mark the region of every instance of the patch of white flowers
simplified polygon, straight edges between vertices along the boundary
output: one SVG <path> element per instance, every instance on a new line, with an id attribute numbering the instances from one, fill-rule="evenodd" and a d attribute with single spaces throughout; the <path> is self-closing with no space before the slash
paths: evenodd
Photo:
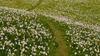
<path id="1" fill-rule="evenodd" d="M 38 56 L 42 55 L 44 56 L 49 54 L 51 42 L 52 44 L 56 42 L 52 41 L 53 38 L 55 38 L 51 35 L 49 30 L 43 27 L 43 25 L 39 23 L 38 19 L 35 14 L 23 11 L 20 11 L 12 9 L 4 8 L 0 7 L 0 55 L 3 56 L 1 55 L 8 56 L 18 56 L 16 55 L 21 56 Z"/>
<path id="2" fill-rule="evenodd" d="M 85 56 L 100 56 L 100 32 L 92 30 L 92 29 L 85 28 L 81 26 L 78 26 L 74 25 L 76 26 L 70 25 L 69 24 L 68 29 L 66 32 L 67 38 L 67 42 L 71 43 L 70 44 L 70 47 L 75 50 L 74 52 L 76 53 L 73 53 L 77 56 L 77 55 L 82 56 L 80 55 Z"/>

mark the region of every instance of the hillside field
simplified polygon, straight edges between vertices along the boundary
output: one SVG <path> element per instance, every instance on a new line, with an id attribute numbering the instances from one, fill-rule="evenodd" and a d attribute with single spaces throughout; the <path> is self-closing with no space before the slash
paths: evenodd
<path id="1" fill-rule="evenodd" d="M 0 0 L 0 56 L 100 56 L 100 0 Z"/>

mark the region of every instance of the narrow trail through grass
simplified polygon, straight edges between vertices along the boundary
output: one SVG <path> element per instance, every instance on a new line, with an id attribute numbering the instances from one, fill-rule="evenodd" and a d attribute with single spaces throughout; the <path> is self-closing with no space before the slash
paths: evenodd
<path id="1" fill-rule="evenodd" d="M 67 50 L 66 45 L 63 39 L 62 40 L 63 37 L 60 31 L 58 31 L 60 30 L 56 28 L 54 24 L 46 19 L 42 18 L 43 19 L 39 19 L 44 22 L 46 23 L 44 24 L 48 24 L 48 25 L 51 29 L 56 39 L 56 41 L 58 44 L 58 49 L 57 47 L 55 55 L 58 56 L 68 56 L 68 54 Z M 39 0 L 39 2 L 34 6 L 30 6 L 32 7 L 26 10 L 29 11 L 30 11 L 36 8 L 40 5 L 41 5 L 41 3 L 45 0 Z"/>
<path id="2" fill-rule="evenodd" d="M 51 29 L 54 35 L 55 35 L 56 41 L 58 43 L 58 47 L 55 54 L 57 56 L 68 56 L 67 48 L 65 43 L 63 39 L 62 40 L 63 37 L 60 31 L 58 31 L 60 30 L 56 28 L 54 24 L 46 19 L 43 18 L 41 19 L 40 20 L 46 23 L 47 25 L 48 23 L 48 25 Z"/>
<path id="3" fill-rule="evenodd" d="M 58 44 L 58 48 L 54 50 L 56 50 L 56 51 L 55 55 L 58 56 L 68 56 L 68 54 L 67 50 L 66 45 L 63 39 L 62 40 L 63 37 L 61 33 L 58 28 L 56 28 L 54 24 L 45 18 L 41 18 L 40 20 L 44 22 L 45 24 L 49 24 L 48 25 L 51 29 L 56 39 L 56 41 Z M 29 11 L 29 13 L 33 13 L 31 12 Z M 11 9 L 13 9 L 12 7 Z M 19 10 L 18 8 L 17 10 Z M 5 6 L 5 8 L 6 8 L 6 7 Z M 27 12 L 28 12 L 28 11 L 27 10 Z M 43 16 L 43 15 L 42 14 L 42 16 Z M 46 16 L 45 15 L 45 17 L 46 17 Z"/>
<path id="4" fill-rule="evenodd" d="M 37 4 L 33 6 L 31 4 L 31 8 L 30 8 L 26 11 L 30 11 L 34 9 L 40 5 L 44 0 L 39 0 Z"/>
<path id="5" fill-rule="evenodd" d="M 81 22 L 81 20 L 80 19 L 82 19 L 83 20 L 83 17 L 85 21 L 85 18 L 86 18 L 87 22 L 89 22 L 90 21 L 92 24 L 95 23 L 96 24 L 96 22 L 95 21 L 97 21 L 98 24 L 99 20 L 98 21 L 94 19 L 98 19 L 99 18 L 98 10 L 99 8 L 97 8 L 99 4 L 98 3 L 94 4 L 94 6 L 92 6 L 93 4 L 91 4 L 91 3 L 95 3 L 93 1 L 91 2 L 90 3 L 88 2 L 88 3 L 85 3 L 84 1 L 82 2 L 82 3 L 79 2 L 79 3 L 78 3 L 74 1 L 74 2 L 68 2 L 68 4 L 66 3 L 64 4 L 66 6 L 65 8 L 62 8 L 63 6 L 62 6 L 62 1 L 60 6 L 60 2 L 58 1 L 57 4 L 59 4 L 58 6 L 56 6 L 57 8 L 54 8 L 55 6 L 52 5 L 55 5 L 55 2 L 53 3 L 52 2 L 47 4 L 42 4 L 42 2 L 44 2 L 44 0 L 38 0 L 38 2 L 36 2 L 37 4 L 36 5 L 32 5 L 27 8 L 26 8 L 28 12 L 29 11 L 29 12 L 33 10 L 36 11 L 40 10 L 39 13 L 38 12 L 35 12 L 36 14 L 42 14 L 42 16 L 47 17 L 48 19 L 45 18 L 42 18 L 40 19 L 44 24 L 48 24 L 48 26 L 46 27 L 51 28 L 52 32 L 56 38 L 56 41 L 58 43 L 58 48 L 57 49 L 53 49 L 56 50 L 56 52 L 54 56 L 69 56 L 69 53 L 68 52 L 72 52 L 72 51 L 70 51 L 68 49 L 71 49 L 66 46 L 67 45 L 63 39 L 64 36 L 63 36 L 63 33 L 62 33 L 64 31 L 60 30 L 56 27 L 57 24 L 57 22 L 56 25 L 55 25 L 56 24 L 48 20 L 50 16 L 50 17 L 59 21 L 67 24 L 73 24 L 74 25 L 75 24 L 75 25 L 81 25 L 82 27 L 89 28 L 89 29 L 92 29 L 99 32 L 100 31 L 100 27 L 98 26 L 99 24 L 96 26 L 95 25 L 90 25 L 86 23 L 86 24 L 84 24 L 85 22 L 84 21 Z M 61 12 L 61 15 L 64 15 L 64 16 L 69 16 L 69 18 L 74 18 L 77 19 L 75 22 L 73 21 L 71 21 L 75 19 L 67 20 L 67 18 L 61 18 L 57 16 L 57 17 L 55 15 L 53 16 L 52 13 L 51 13 L 51 15 L 47 15 L 47 14 L 50 14 L 50 12 L 53 12 L 54 13 L 53 10 L 56 11 L 60 13 Z M 43 10 L 41 8 L 46 8 L 46 10 Z M 91 10 L 86 10 L 84 8 L 87 8 Z M 50 7 L 50 12 L 46 12 L 49 11 L 48 9 L 49 9 L 49 7 Z M 47 13 L 46 15 L 43 15 L 45 12 Z M 48 7 L 43 5 L 48 5 Z M 80 22 L 77 22 L 77 20 L 79 21 L 80 20 Z M 61 9 L 59 10 L 60 7 L 61 6 Z M 23 7 L 24 5 L 20 6 Z M 61 27 L 58 26 L 60 29 Z M 17 1 L 21 3 L 20 1 Z M 80 6 L 77 6 L 77 5 L 80 5 Z M 40 11 L 42 10 L 43 12 Z M 49 0 L 48 2 L 50 2 Z M 71 3 L 73 3 L 72 5 Z M 40 6 L 41 4 L 42 6 Z M 49 6 L 50 4 L 51 6 Z M 67 4 L 68 6 L 66 6 Z M 53 7 L 54 9 L 52 9 Z M 68 7 L 69 9 L 67 9 Z M 34 10 L 35 8 L 36 10 Z M 92 11 L 91 9 L 93 9 Z M 95 10 L 97 10 L 96 12 Z M 33 12 L 31 12 L 32 14 Z M 77 19 L 78 17 L 79 19 Z M 89 19 L 88 21 L 87 19 Z M 93 23 L 91 21 L 93 21 Z M 80 30 L 81 28 L 79 28 Z M 53 56 L 52 54 L 51 56 Z M 53 0 L 50 1 L 53 1 Z M 16 5 L 17 5 L 17 2 Z M 11 6 L 14 7 L 14 6 Z M 69 0 L 69 1 L 71 1 Z M 40 8 L 40 7 L 42 7 Z M 56 0 L 55 0 L 56 1 Z M 75 3 L 74 3 L 75 2 Z M 84 3 L 83 2 L 84 2 Z M 24 3 L 23 3 L 24 4 Z M 52 4 L 51 4 L 52 3 Z M 20 5 L 20 4 L 19 4 Z M 19 7 L 19 6 L 18 6 Z M 97 7 L 96 6 L 97 6 Z M 48 8 L 48 9 L 47 9 Z M 94 9 L 93 9 L 94 8 Z M 93 12 L 92 12 L 93 11 Z M 95 11 L 95 12 L 94 11 Z M 85 13 L 84 13 L 85 12 Z M 90 12 L 90 13 L 89 13 Z M 56 13 L 55 14 L 56 14 Z M 58 15 L 58 14 L 57 14 Z M 86 16 L 87 15 L 87 16 Z M 71 16 L 71 17 L 70 17 Z M 95 16 L 95 17 L 94 17 Z M 93 18 L 92 17 L 93 17 Z M 93 19 L 93 20 L 92 20 Z M 65 29 L 65 28 L 64 28 Z M 77 29 L 77 28 L 76 28 Z M 83 28 L 82 28 L 83 29 Z M 65 31 L 65 30 L 64 30 Z M 83 33 L 83 32 L 82 32 Z"/>
<path id="6" fill-rule="evenodd" d="M 56 42 L 58 43 L 58 47 L 56 51 L 56 54 L 54 55 L 59 56 L 67 56 L 67 52 L 66 49 L 67 49 L 65 44 L 62 38 L 63 38 L 62 34 L 60 32 L 53 24 L 54 23 L 47 21 L 49 20 L 43 19 L 39 19 L 41 20 L 47 24 L 48 24 L 54 34 L 56 38 Z M 44 0 L 39 0 L 39 1 L 36 5 L 31 7 L 31 8 L 28 9 L 28 11 L 30 11 L 34 9 L 40 5 L 43 1 Z"/>

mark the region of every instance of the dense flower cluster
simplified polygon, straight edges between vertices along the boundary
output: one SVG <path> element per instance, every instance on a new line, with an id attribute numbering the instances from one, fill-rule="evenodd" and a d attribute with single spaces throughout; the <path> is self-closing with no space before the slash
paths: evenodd
<path id="1" fill-rule="evenodd" d="M 81 56 L 81 55 L 86 56 L 100 56 L 100 32 L 92 30 L 92 29 L 82 27 L 82 26 L 73 25 L 69 25 L 68 28 L 67 32 L 66 30 L 67 42 L 71 43 L 70 44 L 69 46 L 73 49 L 75 50 L 74 53 L 76 56 L 78 55 Z"/>
<path id="2" fill-rule="evenodd" d="M 51 42 L 53 45 L 55 42 L 51 40 L 55 38 L 51 35 L 49 30 L 43 27 L 43 25 L 39 23 L 39 21 L 35 14 L 23 11 L 20 11 L 12 9 L 4 8 L 0 7 L 0 56 L 8 56 L 6 55 L 11 56 L 18 56 L 16 55 L 21 56 L 38 56 L 42 55 L 44 56 L 49 54 Z"/>

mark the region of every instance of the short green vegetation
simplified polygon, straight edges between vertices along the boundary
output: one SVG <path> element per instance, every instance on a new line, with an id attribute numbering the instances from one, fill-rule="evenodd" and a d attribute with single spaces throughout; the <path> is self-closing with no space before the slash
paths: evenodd
<path id="1" fill-rule="evenodd" d="M 35 56 L 33 55 L 40 56 L 55 56 L 59 55 L 64 54 L 63 56 L 100 56 L 100 0 L 29 0 L 0 0 L 0 56 L 5 56 L 9 55 L 16 56 Z M 56 54 L 62 50 L 60 49 L 65 50 L 63 49 L 67 50 L 66 52 L 60 53 L 58 54 Z M 64 48 L 59 48 L 62 46 L 64 46 Z M 66 55 L 63 53 L 67 53 Z M 63 45 L 61 44 L 62 42 L 63 44 Z M 58 40 L 61 39 L 63 40 Z M 58 37 L 57 35 L 58 33 Z M 21 10 L 22 9 L 24 10 Z M 66 49 L 65 48 L 66 46 Z"/>

